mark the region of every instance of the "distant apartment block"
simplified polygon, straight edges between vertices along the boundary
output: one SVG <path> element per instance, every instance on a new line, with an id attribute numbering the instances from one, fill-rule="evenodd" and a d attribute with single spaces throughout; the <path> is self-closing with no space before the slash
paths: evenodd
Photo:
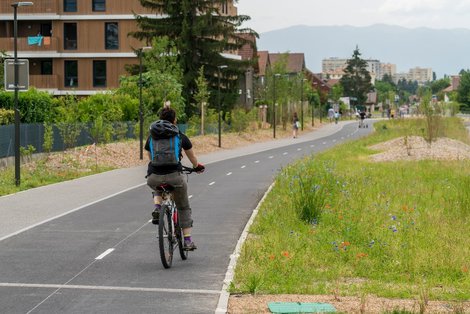
<path id="1" fill-rule="evenodd" d="M 55 95 L 62 95 L 70 93 L 78 95 L 90 95 L 102 91 L 119 87 L 119 77 L 126 74 L 125 65 L 138 63 L 138 59 L 134 51 L 145 45 L 134 38 L 128 36 L 129 32 L 137 30 L 134 13 L 159 19 L 159 14 L 142 7 L 139 0 L 34 0 L 32 6 L 18 8 L 18 58 L 29 59 L 30 69 L 30 85 L 42 90 L 46 90 Z M 5 51 L 9 56 L 13 56 L 13 14 L 12 1 L 2 0 L 0 4 L 0 51 Z M 222 5 L 221 13 L 225 15 L 234 15 L 238 12 L 232 0 L 228 0 Z"/>
<path id="2" fill-rule="evenodd" d="M 417 81 L 420 84 L 425 84 L 423 83 L 429 82 L 433 80 L 433 72 L 432 68 L 424 68 L 416 67 L 412 69 L 410 69 L 408 73 L 397 73 L 393 76 L 393 80 L 396 84 L 399 80 L 413 81 Z"/>
<path id="3" fill-rule="evenodd" d="M 381 74 L 380 78 L 381 80 L 386 73 L 389 77 L 393 78 L 393 77 L 396 73 L 396 66 L 395 64 L 387 63 L 381 63 L 380 66 L 380 70 Z"/>
<path id="4" fill-rule="evenodd" d="M 322 77 L 326 79 L 341 79 L 344 74 L 344 70 L 347 66 L 348 59 L 340 58 L 333 57 L 333 58 L 322 59 Z M 379 60 L 373 59 L 367 59 L 367 69 L 370 74 L 372 79 L 372 83 L 374 83 L 375 79 L 383 77 L 381 70 L 381 64 Z"/>

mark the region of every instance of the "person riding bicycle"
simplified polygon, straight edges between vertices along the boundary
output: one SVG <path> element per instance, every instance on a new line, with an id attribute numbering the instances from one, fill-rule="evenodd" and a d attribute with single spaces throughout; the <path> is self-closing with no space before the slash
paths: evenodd
<path id="1" fill-rule="evenodd" d="M 363 127 L 364 125 L 364 120 L 366 116 L 366 114 L 364 110 L 362 110 L 359 115 L 360 115 L 360 127 Z"/>
<path id="2" fill-rule="evenodd" d="M 176 125 L 176 112 L 166 104 L 160 113 L 160 119 L 151 124 L 150 129 L 151 134 L 147 139 L 145 146 L 151 160 L 148 165 L 147 178 L 147 184 L 153 191 L 155 208 L 152 214 L 152 224 L 159 224 L 159 213 L 162 201 L 161 193 L 156 188 L 162 184 L 170 184 L 176 188 L 173 192 L 174 200 L 178 209 L 179 217 L 183 231 L 184 239 L 184 250 L 194 250 L 197 248 L 191 238 L 191 234 L 193 223 L 187 190 L 187 184 L 182 171 L 181 159 L 183 158 L 182 152 L 183 150 L 197 173 L 202 173 L 205 169 L 204 165 L 200 164 L 192 148 L 192 143 L 186 135 L 179 131 Z M 180 142 L 179 155 L 175 164 L 170 164 L 160 165 L 152 161 L 152 149 L 157 145 L 159 138 L 159 134 L 163 134 L 167 128 L 176 132 L 179 136 Z M 161 135 L 160 140 L 168 140 L 167 136 Z M 163 133 L 157 133 L 162 129 Z"/>

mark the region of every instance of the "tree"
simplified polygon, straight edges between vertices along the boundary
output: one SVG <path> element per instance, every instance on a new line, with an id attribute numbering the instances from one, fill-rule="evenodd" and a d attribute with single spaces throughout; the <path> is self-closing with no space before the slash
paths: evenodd
<path id="1" fill-rule="evenodd" d="M 470 70 L 465 70 L 467 71 L 461 71 L 461 77 L 460 84 L 458 90 L 458 95 L 457 100 L 462 104 L 461 109 L 465 111 L 469 110 L 470 108 Z"/>
<path id="2" fill-rule="evenodd" d="M 436 80 L 431 83 L 431 89 L 433 94 L 437 94 L 438 93 L 444 89 L 451 85 L 450 78 L 447 77 L 442 79 Z"/>
<path id="3" fill-rule="evenodd" d="M 223 65 L 229 66 L 224 71 L 223 79 L 221 85 L 225 105 L 236 102 L 238 76 L 243 74 L 245 70 L 253 61 L 244 61 L 225 58 L 221 53 L 225 51 L 235 51 L 247 44 L 255 44 L 243 35 L 248 34 L 259 37 L 254 31 L 247 28 L 241 29 L 241 24 L 251 18 L 243 15 L 231 16 L 224 15 L 220 11 L 221 5 L 226 4 L 226 0 L 181 0 L 177 1 L 159 0 L 140 0 L 142 6 L 151 9 L 158 14 L 158 18 L 152 18 L 145 16 L 135 16 L 140 30 L 130 33 L 135 38 L 149 42 L 156 37 L 167 36 L 175 45 L 177 52 L 177 59 L 182 71 L 183 98 L 186 102 L 186 113 L 190 115 L 197 110 L 194 95 L 197 89 L 196 81 L 199 69 L 204 66 L 205 76 L 214 91 L 218 86 L 218 66 Z M 217 102 L 214 96 L 211 102 L 215 108 Z"/>
<path id="4" fill-rule="evenodd" d="M 367 69 L 367 62 L 360 58 L 361 55 L 357 46 L 353 53 L 352 58 L 347 61 L 347 66 L 345 70 L 345 75 L 341 78 L 340 82 L 343 87 L 345 95 L 355 98 L 355 104 L 360 106 L 364 104 L 367 99 L 367 94 L 372 90 L 371 78 L 370 74 Z"/>
<path id="5" fill-rule="evenodd" d="M 204 67 L 201 67 L 199 71 L 199 75 L 196 82 L 197 86 L 197 91 L 194 98 L 201 109 L 201 135 L 204 135 L 204 128 L 205 108 L 204 108 L 210 96 L 210 94 L 208 90 L 208 85 L 206 80 L 204 76 Z"/>

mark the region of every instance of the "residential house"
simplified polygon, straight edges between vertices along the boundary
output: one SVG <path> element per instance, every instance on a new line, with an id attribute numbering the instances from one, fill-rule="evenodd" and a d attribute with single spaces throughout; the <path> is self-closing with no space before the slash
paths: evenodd
<path id="1" fill-rule="evenodd" d="M 77 95 L 88 95 L 119 87 L 119 77 L 126 74 L 125 65 L 138 63 L 138 58 L 135 51 L 145 45 L 127 34 L 138 29 L 134 14 L 156 18 L 160 16 L 147 8 L 141 7 L 140 0 L 35 0 L 32 6 L 18 7 L 18 58 L 29 59 L 30 85 L 42 90 L 46 90 L 55 95 L 62 95 L 70 93 Z M 12 1 L 1 0 L 0 5 L 0 51 L 4 51 L 12 57 L 14 48 L 13 14 Z M 232 0 L 228 0 L 222 5 L 221 14 L 234 15 L 238 12 Z M 229 57 L 234 55 L 229 53 Z"/>

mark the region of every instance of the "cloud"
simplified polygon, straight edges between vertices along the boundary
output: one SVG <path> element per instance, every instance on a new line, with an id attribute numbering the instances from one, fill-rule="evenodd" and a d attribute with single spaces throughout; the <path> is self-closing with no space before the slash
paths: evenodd
<path id="1" fill-rule="evenodd" d="M 463 3 L 469 3 L 469 0 L 409 0 L 386 0 L 383 5 L 379 6 L 379 11 L 383 13 L 395 14 L 399 13 L 406 14 L 410 14 L 423 13 L 433 11 L 439 11 L 444 9 L 453 7 L 457 5 L 461 5 Z"/>

